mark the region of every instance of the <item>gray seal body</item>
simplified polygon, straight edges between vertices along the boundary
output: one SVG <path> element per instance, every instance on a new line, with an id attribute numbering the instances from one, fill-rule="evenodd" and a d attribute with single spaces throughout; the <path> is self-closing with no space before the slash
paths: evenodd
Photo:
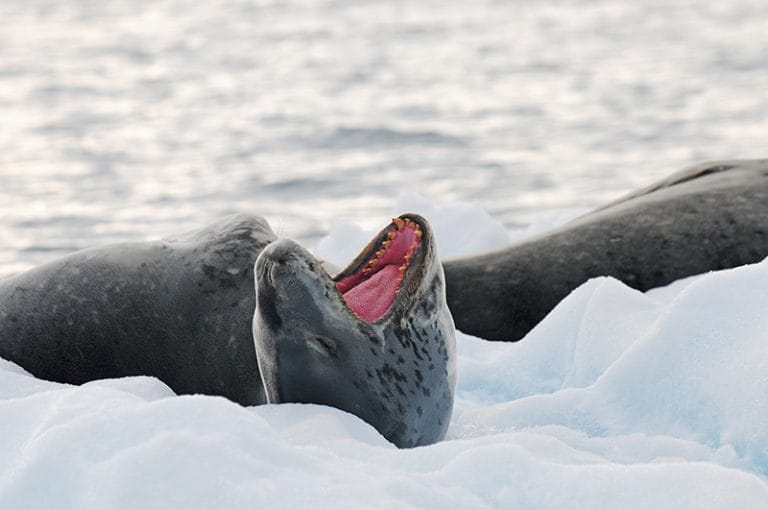
<path id="1" fill-rule="evenodd" d="M 683 277 L 757 262 L 768 256 L 768 160 L 711 162 L 690 168 L 577 219 L 555 230 L 496 252 L 444 262 L 448 302 L 458 330 L 491 340 L 518 340 L 537 324 L 571 291 L 589 279 L 603 275 L 613 276 L 630 286 L 643 291 L 668 284 Z"/>
<path id="2" fill-rule="evenodd" d="M 253 265 L 261 250 L 276 238 L 266 221 L 257 217 L 237 215 L 178 238 L 151 242 L 125 243 L 84 250 L 0 281 L 0 357 L 15 362 L 37 377 L 60 382 L 78 384 L 97 379 L 139 375 L 157 376 L 177 393 L 198 393 L 223 396 L 245 405 L 264 403 L 266 399 L 258 370 L 251 330 L 251 319 L 254 306 Z"/>

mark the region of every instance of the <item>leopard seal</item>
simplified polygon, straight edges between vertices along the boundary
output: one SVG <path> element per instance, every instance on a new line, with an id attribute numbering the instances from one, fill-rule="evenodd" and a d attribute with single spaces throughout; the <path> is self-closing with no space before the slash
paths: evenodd
<path id="1" fill-rule="evenodd" d="M 444 277 L 431 229 L 423 217 L 407 214 L 394 219 L 347 268 L 331 278 L 309 252 L 290 239 L 281 239 L 267 246 L 256 262 L 256 310 L 253 320 L 256 349 L 268 403 L 305 402 L 326 404 L 353 413 L 372 425 L 385 437 L 399 447 L 412 447 L 433 443 L 444 437 L 452 411 L 456 381 L 456 361 L 454 327 L 445 299 Z"/>
<path id="2" fill-rule="evenodd" d="M 554 230 L 491 253 L 444 262 L 448 302 L 458 330 L 487 339 L 514 341 L 522 338 L 537 324 L 569 293 L 590 278 L 605 275 L 612 276 L 641 291 L 665 285 L 683 277 L 757 262 L 768 256 L 768 159 L 709 162 L 691 167 L 574 220 Z"/>
<path id="3" fill-rule="evenodd" d="M 178 394 L 220 395 L 245 406 L 292 401 L 331 405 L 355 414 L 375 427 L 391 442 L 402 447 L 426 444 L 443 438 L 451 413 L 455 380 L 454 330 L 445 300 L 443 273 L 436 255 L 432 233 L 425 221 L 413 215 L 396 218 L 349 266 L 332 280 L 318 262 L 294 241 L 277 238 L 263 217 L 236 214 L 192 233 L 158 241 L 116 244 L 84 250 L 0 281 L 0 357 L 15 362 L 38 378 L 79 385 L 97 379 L 142 375 L 158 377 Z"/>

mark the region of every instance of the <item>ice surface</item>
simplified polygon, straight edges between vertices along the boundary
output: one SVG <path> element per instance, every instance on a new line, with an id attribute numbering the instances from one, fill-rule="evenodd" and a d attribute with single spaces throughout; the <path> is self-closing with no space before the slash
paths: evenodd
<path id="1" fill-rule="evenodd" d="M 77 387 L 36 380 L 14 364 L 0 361 L 0 509 L 76 509 L 345 508 L 698 509 L 766 508 L 768 502 L 768 260 L 758 264 L 705 275 L 644 295 L 610 278 L 596 278 L 577 289 L 520 343 L 493 343 L 459 334 L 459 388 L 448 439 L 436 445 L 399 451 L 358 418 L 325 406 L 289 404 L 246 408 L 214 396 L 175 396 L 159 380 L 144 377 L 99 381 Z M 467 204 L 437 206 L 412 196 L 399 199 L 396 207 L 428 215 L 438 209 L 448 226 L 453 215 L 466 219 L 445 230 L 437 219 L 441 249 L 446 256 L 474 232 L 492 232 L 499 226 L 478 212 L 467 214 Z M 355 229 L 341 225 L 322 243 L 329 258 L 340 258 Z"/>

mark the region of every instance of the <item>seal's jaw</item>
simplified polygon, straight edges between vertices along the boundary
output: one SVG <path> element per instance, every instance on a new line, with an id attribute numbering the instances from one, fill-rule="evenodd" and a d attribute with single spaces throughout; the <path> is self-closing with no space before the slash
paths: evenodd
<path id="1" fill-rule="evenodd" d="M 379 324 L 397 308 L 407 307 L 408 299 L 400 299 L 424 284 L 425 266 L 431 263 L 434 257 L 431 245 L 431 231 L 423 218 L 414 214 L 407 214 L 393 219 L 389 225 L 380 231 L 347 267 L 332 278 L 313 255 L 290 239 L 282 239 L 273 243 L 263 251 L 256 265 L 257 293 L 259 287 L 268 284 L 270 293 L 284 294 L 281 300 L 288 299 L 287 295 L 308 294 L 317 302 L 326 302 L 326 310 L 336 316 L 335 320 L 351 319 L 371 324 Z M 274 277 L 276 272 L 285 272 L 284 277 Z M 259 273 L 270 277 L 258 279 Z"/>
<path id="2" fill-rule="evenodd" d="M 349 266 L 334 278 L 338 290 L 348 307 L 358 316 L 367 322 L 374 322 L 384 317 L 391 308 L 402 285 L 412 261 L 422 245 L 423 232 L 421 225 L 416 219 L 404 215 L 397 218 L 376 237 Z"/>

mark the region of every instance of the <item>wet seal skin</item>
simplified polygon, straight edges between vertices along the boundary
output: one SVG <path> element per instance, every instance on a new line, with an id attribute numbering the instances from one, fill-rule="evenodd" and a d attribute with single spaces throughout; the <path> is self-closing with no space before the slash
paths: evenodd
<path id="1" fill-rule="evenodd" d="M 768 159 L 710 162 L 690 168 L 568 223 L 557 229 L 496 252 L 444 262 L 448 302 L 458 330 L 490 340 L 520 340 L 538 323 L 571 291 L 592 277 L 610 275 L 641 291 L 665 285 L 683 277 L 757 262 L 768 256 Z"/>
<path id="2" fill-rule="evenodd" d="M 382 230 L 350 265 L 332 279 L 314 257 L 293 240 L 281 239 L 267 246 L 256 262 L 256 308 L 253 318 L 254 338 L 259 366 L 268 403 L 292 402 L 326 404 L 354 414 L 372 425 L 386 438 L 399 447 L 411 447 L 433 443 L 444 437 L 452 411 L 456 378 L 456 358 L 453 322 L 446 304 L 443 271 L 438 259 L 432 231 L 424 219 L 414 214 L 406 214 L 394 219 L 392 224 Z"/>
<path id="3" fill-rule="evenodd" d="M 428 444 L 443 438 L 450 419 L 457 373 L 453 323 L 446 304 L 443 274 L 428 224 L 416 215 L 403 215 L 382 231 L 350 266 L 333 280 L 313 257 L 293 241 L 277 239 L 264 218 L 239 214 L 171 240 L 117 244 L 84 250 L 0 281 L 0 357 L 17 363 L 38 378 L 78 385 L 96 379 L 143 375 L 158 377 L 177 393 L 220 395 L 243 405 L 283 402 L 306 402 L 331 405 L 352 413 L 374 425 L 387 438 L 400 447 Z"/>
<path id="4" fill-rule="evenodd" d="M 258 254 L 277 237 L 263 218 L 236 214 L 200 230 L 166 240 L 116 244 L 80 251 L 15 276 L 0 280 L 0 357 L 15 362 L 38 378 L 79 385 L 97 379 L 142 375 L 155 376 L 179 394 L 198 393 L 223 396 L 246 406 L 266 402 L 252 340 L 251 322 L 254 303 L 253 266 Z"/>

